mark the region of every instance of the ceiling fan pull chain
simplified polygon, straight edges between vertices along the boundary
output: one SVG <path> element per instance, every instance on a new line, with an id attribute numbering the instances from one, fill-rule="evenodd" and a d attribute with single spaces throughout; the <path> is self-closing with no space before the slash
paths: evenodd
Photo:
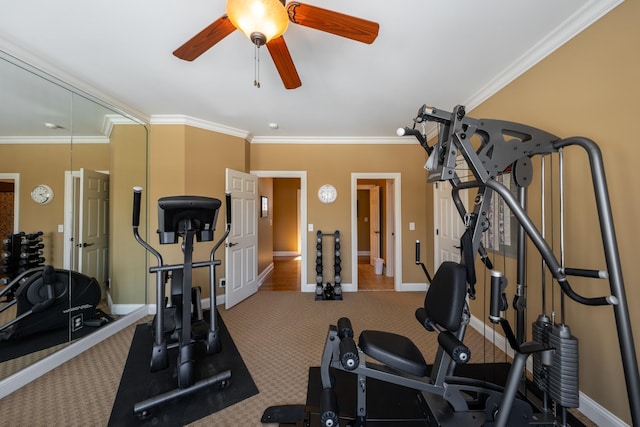
<path id="1" fill-rule="evenodd" d="M 259 47 L 260 47 L 258 43 L 254 43 L 254 85 L 256 88 L 260 88 L 259 63 L 260 63 L 259 54 Z"/>

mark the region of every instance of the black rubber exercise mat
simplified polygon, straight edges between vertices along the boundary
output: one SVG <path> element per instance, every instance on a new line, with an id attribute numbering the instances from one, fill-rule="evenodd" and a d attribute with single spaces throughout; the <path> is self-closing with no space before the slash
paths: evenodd
<path id="1" fill-rule="evenodd" d="M 140 325 L 136 328 L 108 425 L 116 427 L 129 426 L 181 426 L 202 418 L 257 394 L 258 390 L 222 319 L 218 315 L 219 329 L 222 348 L 222 352 L 207 356 L 200 345 L 196 345 L 196 381 L 202 378 L 206 378 L 226 370 L 231 370 L 230 384 L 222 389 L 215 385 L 153 408 L 147 418 L 141 419 L 133 414 L 133 407 L 138 402 L 176 388 L 177 384 L 177 349 L 169 350 L 169 368 L 151 374 L 149 366 L 153 340 L 151 327 L 147 325 Z"/>

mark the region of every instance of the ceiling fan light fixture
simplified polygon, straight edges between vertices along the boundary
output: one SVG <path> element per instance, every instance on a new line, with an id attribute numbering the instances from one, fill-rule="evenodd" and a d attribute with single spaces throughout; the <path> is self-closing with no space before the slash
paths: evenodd
<path id="1" fill-rule="evenodd" d="M 289 21 L 287 12 L 282 2 L 278 0 L 227 0 L 226 7 L 227 16 L 234 26 L 244 33 L 253 43 L 260 46 L 281 35 L 286 31 Z"/>

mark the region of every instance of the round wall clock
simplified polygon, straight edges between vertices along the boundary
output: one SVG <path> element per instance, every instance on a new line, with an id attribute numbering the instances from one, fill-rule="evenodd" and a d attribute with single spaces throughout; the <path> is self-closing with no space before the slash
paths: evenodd
<path id="1" fill-rule="evenodd" d="M 54 196 L 54 192 L 50 186 L 43 184 L 35 186 L 31 192 L 31 197 L 33 201 L 39 204 L 43 205 L 51 202 Z"/>
<path id="2" fill-rule="evenodd" d="M 324 184 L 326 185 L 321 186 L 318 192 L 318 197 L 321 202 L 327 204 L 331 204 L 336 200 L 337 196 L 337 191 L 334 186 L 329 184 Z"/>

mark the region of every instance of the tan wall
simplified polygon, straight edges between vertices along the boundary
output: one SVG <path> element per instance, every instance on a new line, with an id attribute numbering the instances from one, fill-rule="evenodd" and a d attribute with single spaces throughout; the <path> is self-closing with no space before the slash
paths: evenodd
<path id="1" fill-rule="evenodd" d="M 637 219 L 640 215 L 640 200 L 633 176 L 640 154 L 640 148 L 633 130 L 640 114 L 638 103 L 640 96 L 640 27 L 637 22 L 640 12 L 640 2 L 626 1 L 508 86 L 468 114 L 473 117 L 499 118 L 531 125 L 553 133 L 561 137 L 586 136 L 596 141 L 602 149 L 621 257 L 621 261 L 636 343 L 636 352 L 640 351 L 640 265 L 637 261 Z M 631 422 L 612 307 L 585 307 L 567 299 L 566 321 L 575 336 L 580 339 L 580 390 L 626 422 Z M 566 265 L 586 268 L 605 269 L 602 247 L 586 157 L 579 149 L 565 149 Z M 528 266 L 531 273 L 528 279 L 529 323 L 540 313 L 540 258 L 529 248 Z M 590 279 L 571 278 L 572 287 L 586 296 L 599 296 L 609 294 L 607 282 Z M 472 312 L 478 317 L 482 312 L 482 286 L 478 286 L 478 298 L 472 305 Z M 530 194 L 536 194 L 529 209 L 539 212 L 539 186 L 533 186 Z M 516 276 L 512 274 L 510 289 L 512 293 Z M 559 297 L 555 296 L 556 308 L 559 312 Z M 503 265 L 498 258 L 496 265 Z"/>
<path id="2" fill-rule="evenodd" d="M 109 276 L 111 280 L 111 298 L 115 304 L 146 304 L 146 291 L 145 280 L 146 276 L 145 251 L 134 239 L 132 233 L 132 186 L 144 187 L 143 200 L 147 198 L 147 161 L 147 129 L 142 125 L 115 125 L 110 136 L 110 205 L 109 264 Z M 146 203 L 142 203 L 141 209 L 140 232 L 146 239 L 147 209 Z"/>
<path id="3" fill-rule="evenodd" d="M 258 217 L 258 274 L 261 274 L 273 262 L 274 232 L 274 218 L 278 218 L 275 212 L 274 183 L 272 178 L 259 178 L 259 195 L 268 197 L 269 203 L 269 213 L 267 217 Z"/>
<path id="4" fill-rule="evenodd" d="M 150 186 L 148 195 L 150 242 L 154 247 L 159 248 L 165 263 L 182 263 L 183 255 L 179 245 L 159 245 L 156 232 L 158 227 L 157 208 L 157 201 L 160 197 L 179 195 L 195 195 L 219 198 L 224 204 L 225 196 L 225 167 L 241 171 L 247 171 L 248 143 L 243 139 L 185 125 L 154 125 L 151 127 L 149 156 L 150 166 L 149 174 Z M 194 273 L 194 284 L 203 286 L 203 297 L 208 297 L 208 269 L 196 269 Z M 208 260 L 212 246 L 211 242 L 195 243 L 194 260 Z M 219 214 L 214 241 L 220 238 L 224 231 L 225 219 L 224 208 Z M 222 247 L 216 254 L 216 258 L 222 260 L 222 265 L 217 268 L 217 278 L 224 277 L 224 251 Z M 155 277 L 150 277 L 148 301 L 155 302 Z M 155 258 L 150 260 L 152 266 L 156 264 Z"/>
<path id="5" fill-rule="evenodd" d="M 357 190 L 358 213 L 357 224 L 359 232 L 358 233 L 358 246 L 357 250 L 360 252 L 364 251 L 367 252 L 370 250 L 370 234 L 363 231 L 368 229 L 370 222 L 369 190 Z"/>
<path id="6" fill-rule="evenodd" d="M 298 237 L 297 222 L 297 192 L 300 187 L 300 178 L 278 178 L 273 180 L 273 199 L 274 203 L 273 212 L 273 250 L 284 252 L 296 252 L 298 248 L 297 235 Z"/>
<path id="7" fill-rule="evenodd" d="M 314 231 L 309 233 L 307 241 L 307 250 L 309 254 L 315 253 L 315 231 L 320 230 L 340 230 L 342 237 L 342 253 L 352 254 L 351 234 L 351 173 L 401 173 L 402 198 L 403 266 L 403 282 L 416 283 L 425 281 L 421 270 L 416 268 L 413 257 L 415 240 L 433 241 L 432 189 L 426 184 L 424 166 L 426 155 L 418 143 L 402 145 L 325 145 L 257 144 L 251 146 L 251 169 L 256 171 L 265 170 L 307 170 L 307 222 L 314 225 Z M 324 205 L 317 198 L 317 188 L 326 183 L 334 184 L 338 191 L 338 198 L 334 204 Z M 309 256 L 307 270 L 307 283 L 315 283 L 315 258 Z M 352 269 L 348 262 L 343 262 L 342 276 L 346 278 L 351 277 Z M 416 231 L 409 231 L 408 222 L 416 222 Z M 424 253 L 425 260 L 433 260 L 432 248 L 430 253 Z"/>

